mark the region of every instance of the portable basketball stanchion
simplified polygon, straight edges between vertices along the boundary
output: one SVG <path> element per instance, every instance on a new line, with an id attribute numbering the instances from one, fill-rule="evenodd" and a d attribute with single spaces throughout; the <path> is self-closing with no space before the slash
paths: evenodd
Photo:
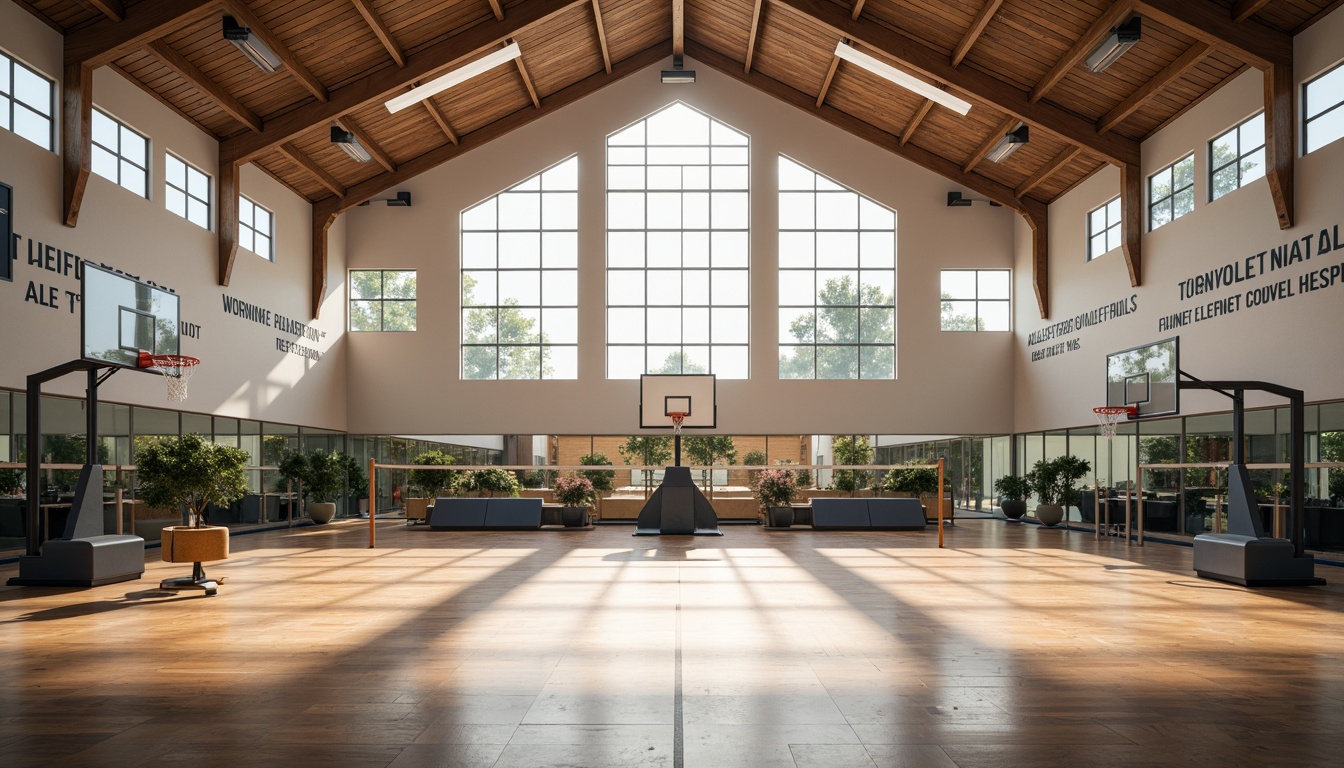
<path id="1" fill-rule="evenodd" d="M 1094 407 L 1093 411 L 1099 422 L 1100 435 L 1108 441 L 1108 487 L 1113 480 L 1111 471 L 1112 461 L 1112 441 L 1116 435 L 1121 417 L 1131 417 L 1137 413 L 1136 406 L 1129 405 L 1125 406 L 1104 406 Z M 1099 485 L 1094 482 L 1094 539 L 1099 540 L 1102 526 L 1102 504 Z M 1130 531 L 1128 515 L 1131 489 L 1126 487 L 1126 500 L 1125 531 L 1126 545 L 1130 544 Z M 1105 526 L 1109 529 L 1110 512 L 1109 492 L 1105 502 Z"/>
<path id="2" fill-rule="evenodd" d="M 175 402 L 181 402 L 187 400 L 188 382 L 201 360 L 190 356 L 165 354 L 158 355 L 140 351 L 138 359 L 139 368 L 155 371 L 163 375 L 167 389 L 167 400 Z"/>

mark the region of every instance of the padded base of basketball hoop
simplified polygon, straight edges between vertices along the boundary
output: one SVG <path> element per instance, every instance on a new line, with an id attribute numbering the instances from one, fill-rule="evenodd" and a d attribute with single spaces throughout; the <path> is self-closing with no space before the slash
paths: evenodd
<path id="1" fill-rule="evenodd" d="M 692 480 L 690 467 L 665 467 L 664 479 L 640 511 L 634 536 L 679 535 L 722 536 L 717 516 L 708 500 Z"/>

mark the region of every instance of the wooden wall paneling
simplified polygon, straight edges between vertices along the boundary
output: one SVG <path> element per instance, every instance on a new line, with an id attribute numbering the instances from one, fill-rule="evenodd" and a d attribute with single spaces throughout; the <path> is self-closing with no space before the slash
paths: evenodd
<path id="1" fill-rule="evenodd" d="M 320 184 L 339 198 L 343 198 L 346 194 L 344 186 L 300 151 L 291 143 L 287 143 L 280 146 L 279 151 L 293 163 L 307 173 Z"/>
<path id="2" fill-rule="evenodd" d="M 1076 146 L 1066 148 L 1044 165 L 1040 167 L 1014 190 L 1017 197 L 1023 197 L 1035 189 L 1062 168 L 1071 162 L 1080 154 L 1081 150 Z"/>
<path id="3" fill-rule="evenodd" d="M 1203 42 L 1197 42 L 1162 71 L 1132 93 L 1128 97 L 1099 120 L 1097 126 L 1099 132 L 1109 131 L 1132 114 L 1157 93 L 1185 74 L 1188 69 L 1198 63 L 1210 51 L 1210 46 Z"/>
<path id="4" fill-rule="evenodd" d="M 1003 0 L 986 0 L 981 10 L 962 39 L 953 52 L 950 64 L 954 67 L 958 67 L 983 33 L 985 28 L 1003 3 Z"/>
<path id="5" fill-rule="evenodd" d="M 262 130 L 262 120 L 244 106 L 184 57 L 161 40 L 157 40 L 147 44 L 146 49 L 165 65 L 207 96 L 222 110 L 247 127 L 258 132 Z"/>
<path id="6" fill-rule="evenodd" d="M 1294 96 L 1296 88 L 1291 64 L 1275 64 L 1266 71 L 1264 77 L 1266 161 L 1266 174 L 1280 229 L 1287 230 L 1294 225 L 1294 169 L 1295 149 Z"/>
<path id="7" fill-rule="evenodd" d="M 220 0 L 144 0 L 127 9 L 125 20 L 119 22 L 103 19 L 66 36 L 64 42 L 64 60 L 67 65 L 79 63 L 94 68 L 110 63 L 129 50 L 140 48 L 186 22 L 213 14 Z"/>
<path id="8" fill-rule="evenodd" d="M 62 223 L 68 227 L 76 227 L 91 167 L 91 128 L 93 71 L 91 67 L 75 63 L 65 65 L 61 85 L 61 151 L 63 175 L 63 192 Z"/>
<path id="9" fill-rule="evenodd" d="M 608 47 L 605 29 L 603 23 L 599 0 L 591 0 L 591 6 L 594 19 L 594 23 L 597 40 L 603 60 L 604 70 L 609 75 L 612 70 L 611 57 Z M 453 143 L 457 143 L 455 139 Z"/>
<path id="10" fill-rule="evenodd" d="M 276 55 L 283 62 L 286 73 L 293 77 L 318 100 L 324 102 L 328 99 L 328 91 L 325 85 L 317 79 L 304 63 L 297 58 L 287 44 L 276 34 L 241 0 L 224 0 L 225 7 L 241 25 L 250 28 Z"/>
<path id="11" fill-rule="evenodd" d="M 422 102 L 427 112 L 452 144 L 456 145 L 460 143 L 459 136 L 453 128 L 447 116 L 433 99 L 428 99 Z"/>
<path id="12" fill-rule="evenodd" d="M 763 11 L 763 0 L 755 0 L 752 17 L 752 21 L 748 37 L 748 42 L 745 55 L 744 66 L 744 72 L 750 72 Z"/>
<path id="13" fill-rule="evenodd" d="M 1150 19 L 1223 49 L 1249 64 L 1261 69 L 1278 64 L 1292 65 L 1293 44 L 1291 36 L 1252 19 L 1239 23 L 1232 20 L 1225 7 L 1209 0 L 1139 0 L 1135 5 L 1147 23 Z"/>
<path id="14" fill-rule="evenodd" d="M 92 7 L 97 10 L 110 20 L 117 22 L 124 20 L 125 16 L 125 8 L 120 0 L 79 0 L 83 3 Z"/>
<path id="15" fill-rule="evenodd" d="M 405 54 L 401 47 L 369 0 L 352 0 L 356 9 L 365 20 L 374 34 L 398 67 L 405 67 Z"/>
<path id="16" fill-rule="evenodd" d="M 1141 168 L 1136 165 L 1126 165 L 1121 168 L 1121 214 L 1122 248 L 1130 279 L 1131 286 L 1137 287 L 1142 284 L 1143 269 L 1142 254 L 1142 239 L 1144 224 L 1144 197 L 1143 193 L 1144 179 Z"/>
<path id="17" fill-rule="evenodd" d="M 217 236 L 218 246 L 217 269 L 219 286 L 227 286 L 230 282 L 232 269 L 239 245 L 239 165 L 221 157 L 219 163 L 216 178 Z"/>
<path id="18" fill-rule="evenodd" d="M 1016 128 L 1020 121 L 1014 116 L 1009 115 L 996 125 L 963 163 L 961 169 L 963 173 L 971 173 L 1008 132 Z"/>

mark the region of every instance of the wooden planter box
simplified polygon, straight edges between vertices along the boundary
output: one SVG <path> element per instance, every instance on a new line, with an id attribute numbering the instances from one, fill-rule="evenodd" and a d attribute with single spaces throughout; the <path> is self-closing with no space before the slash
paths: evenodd
<path id="1" fill-rule="evenodd" d="M 210 526 L 199 528 L 184 526 L 170 526 L 162 529 L 162 539 L 161 556 L 163 561 L 177 563 L 193 563 L 227 559 L 229 554 L 229 529 L 221 526 Z"/>

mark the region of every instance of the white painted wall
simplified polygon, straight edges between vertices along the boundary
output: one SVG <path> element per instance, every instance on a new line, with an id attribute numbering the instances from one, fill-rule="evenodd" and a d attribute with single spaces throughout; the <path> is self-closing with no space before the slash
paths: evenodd
<path id="1" fill-rule="evenodd" d="M 605 379 L 605 136 L 679 99 L 751 135 L 752 160 L 751 380 L 718 382 L 719 432 L 737 434 L 1001 432 L 1011 430 L 1012 335 L 939 332 L 939 270 L 944 267 L 1009 267 L 1012 262 L 1012 212 L 985 206 L 950 209 L 944 204 L 951 182 L 691 61 L 699 80 L 692 86 L 663 86 L 656 65 L 401 186 L 414 194 L 413 208 L 366 207 L 347 213 L 350 268 L 417 269 L 419 282 L 418 332 L 349 335 L 350 430 L 416 433 L 626 434 L 637 430 L 638 381 Z M 776 167 L 781 152 L 898 211 L 897 380 L 860 382 L 778 381 L 777 351 Z M 463 209 L 575 153 L 579 157 L 580 197 L 580 378 L 572 381 L 460 381 L 459 214 Z"/>
<path id="2" fill-rule="evenodd" d="M 0 282 L 0 357 L 0 387 L 23 389 L 27 375 L 79 357 L 79 309 L 71 312 L 64 292 L 80 293 L 75 274 L 57 274 L 27 263 L 28 242 L 48 244 L 169 287 L 181 295 L 181 319 L 202 326 L 200 339 L 183 339 L 182 352 L 204 360 L 191 384 L 185 410 L 335 429 L 345 429 L 344 270 L 345 223 L 339 221 L 332 231 L 330 286 L 317 327 L 327 335 L 316 344 L 323 358 L 313 361 L 277 350 L 276 339 L 295 337 L 224 313 L 222 292 L 303 322 L 309 321 L 310 205 L 258 169 L 246 166 L 241 173 L 241 192 L 276 214 L 276 263 L 240 249 L 228 288 L 216 285 L 216 236 L 163 208 L 163 152 L 170 150 L 214 176 L 217 164 L 216 141 L 110 69 L 95 72 L 94 104 L 150 137 L 154 167 L 150 199 L 144 199 L 96 175 L 90 175 L 77 228 L 61 225 L 61 157 L 0 129 L 0 179 L 15 188 L 15 232 L 21 236 L 14 283 Z M 50 76 L 60 77 L 62 38 L 13 3 L 0 3 L 0 47 Z M 160 378 L 122 371 L 99 389 L 103 400 L 160 407 L 168 406 Z M 58 288 L 66 305 L 52 309 L 25 300 L 30 282 Z M 44 392 L 83 396 L 82 377 L 70 376 L 46 386 Z"/>
<path id="3" fill-rule="evenodd" d="M 1014 428 L 1020 432 L 1095 424 L 1090 407 L 1104 404 L 1105 354 L 1179 334 L 1182 369 L 1200 378 L 1264 380 L 1305 390 L 1308 401 L 1344 398 L 1344 367 L 1335 337 L 1344 325 L 1344 283 L 1304 294 L 1299 281 L 1310 272 L 1344 264 L 1344 249 L 1319 255 L 1316 243 L 1320 230 L 1338 228 L 1344 239 L 1344 200 L 1339 179 L 1344 172 L 1344 140 L 1297 159 L 1295 227 L 1280 231 L 1266 179 L 1257 180 L 1213 202 L 1208 202 L 1208 141 L 1263 108 L 1262 74 L 1250 69 L 1145 142 L 1142 148 L 1144 178 L 1194 150 L 1196 170 L 1195 211 L 1142 237 L 1144 285 L 1132 289 L 1120 249 L 1086 263 L 1086 214 L 1119 193 L 1119 171 L 1113 168 L 1097 173 L 1050 207 L 1050 320 L 1042 321 L 1030 292 L 1030 234 L 1025 224 L 1016 223 L 1016 394 Z M 1183 280 L 1232 262 L 1242 262 L 1260 252 L 1305 237 L 1312 237 L 1312 259 L 1183 301 L 1178 288 Z M 1344 58 L 1344 12 L 1336 12 L 1295 38 L 1297 81 L 1306 80 Z M 1138 311 L 1042 344 L 1028 345 L 1028 334 L 1110 302 L 1134 296 Z M 1240 311 L 1166 331 L 1158 329 L 1161 317 L 1241 293 Z M 1247 307 L 1245 293 L 1285 279 L 1298 294 L 1263 306 Z M 1228 410 L 1221 395 L 1182 392 L 1183 414 Z M 1032 363 L 1031 351 L 1071 339 L 1081 344 L 1078 349 Z M 1282 403 L 1277 398 L 1247 395 L 1250 405 Z"/>

